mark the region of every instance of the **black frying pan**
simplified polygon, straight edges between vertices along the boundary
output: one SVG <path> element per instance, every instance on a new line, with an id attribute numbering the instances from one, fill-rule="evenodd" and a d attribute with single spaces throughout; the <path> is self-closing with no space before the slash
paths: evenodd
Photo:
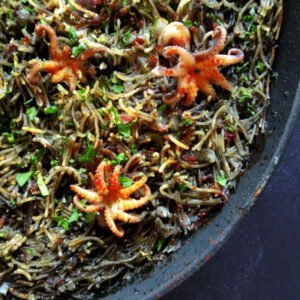
<path id="1" fill-rule="evenodd" d="M 271 104 L 267 117 L 270 133 L 260 139 L 253 161 L 247 172 L 240 181 L 237 193 L 231 196 L 229 202 L 213 220 L 210 224 L 195 232 L 184 246 L 165 261 L 156 266 L 152 272 L 141 274 L 131 283 L 110 294 L 106 299 L 155 299 L 165 294 L 183 281 L 213 256 L 230 235 L 241 219 L 255 203 L 270 177 L 274 171 L 292 130 L 300 108 L 300 90 L 299 86 L 300 70 L 300 1 L 286 0 L 284 4 L 284 17 L 283 28 L 274 69 L 278 74 L 278 79 L 273 82 L 271 88 Z"/>

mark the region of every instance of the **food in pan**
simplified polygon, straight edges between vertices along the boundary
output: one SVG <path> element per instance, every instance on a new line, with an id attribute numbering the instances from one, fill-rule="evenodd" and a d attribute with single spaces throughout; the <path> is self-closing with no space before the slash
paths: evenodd
<path id="1" fill-rule="evenodd" d="M 25 299 L 56 299 L 60 297 L 86 298 L 105 294 L 109 289 L 131 280 L 140 272 L 175 251 L 191 233 L 206 223 L 230 198 L 247 166 L 257 140 L 266 129 L 265 113 L 269 103 L 269 87 L 271 78 L 276 76 L 272 69 L 277 41 L 282 21 L 282 0 L 243 1 L 209 0 L 196 1 L 116 0 L 3 0 L 0 12 L 0 294 L 9 297 Z"/>

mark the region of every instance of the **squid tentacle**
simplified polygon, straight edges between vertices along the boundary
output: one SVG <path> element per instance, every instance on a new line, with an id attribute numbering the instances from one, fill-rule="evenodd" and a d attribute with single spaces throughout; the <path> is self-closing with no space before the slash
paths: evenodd
<path id="1" fill-rule="evenodd" d="M 130 187 L 121 189 L 120 191 L 120 195 L 125 198 L 127 198 L 132 194 L 137 191 L 137 190 L 143 186 L 144 186 L 147 181 L 147 176 L 143 176 L 141 179 L 133 183 Z"/>
<path id="2" fill-rule="evenodd" d="M 94 48 L 88 49 L 84 51 L 78 56 L 78 60 L 83 62 L 85 61 L 92 56 L 97 53 L 101 53 L 106 51 L 106 48 L 102 47 L 104 48 Z"/>
<path id="3" fill-rule="evenodd" d="M 104 218 L 109 228 L 115 235 L 119 237 L 123 237 L 124 235 L 124 230 L 122 228 L 118 228 L 114 221 L 113 215 L 110 209 L 109 208 L 105 208 L 104 213 Z"/>
<path id="4" fill-rule="evenodd" d="M 73 199 L 74 205 L 81 211 L 88 213 L 102 212 L 102 214 L 106 223 L 109 228 L 116 236 L 121 237 L 124 235 L 124 230 L 118 227 L 114 220 L 119 220 L 128 223 L 136 223 L 142 221 L 142 216 L 125 212 L 126 210 L 130 210 L 138 208 L 146 204 L 150 200 L 151 194 L 151 190 L 146 184 L 147 176 L 143 176 L 129 187 L 124 189 L 119 182 L 119 177 L 122 170 L 122 165 L 117 165 L 112 172 L 111 169 L 111 164 L 107 161 L 102 161 L 97 167 L 94 179 L 95 191 L 82 188 L 76 185 L 71 185 L 70 189 L 76 193 Z M 143 189 L 143 196 L 138 200 L 129 199 L 129 196 L 141 188 Z M 89 203 L 89 205 L 85 205 L 78 199 L 85 198 Z M 97 217 L 100 226 L 101 217 Z M 106 182 L 106 177 L 109 177 L 108 184 Z"/>
<path id="5" fill-rule="evenodd" d="M 43 24 L 39 24 L 38 26 L 37 24 L 35 31 L 37 35 L 37 36 L 41 37 L 46 32 L 50 41 L 50 55 L 53 57 L 57 56 L 62 54 L 62 52 L 58 45 L 57 37 L 56 33 L 49 25 Z"/>
<path id="6" fill-rule="evenodd" d="M 120 190 L 122 188 L 120 183 L 119 182 L 119 178 L 121 171 L 122 168 L 121 165 L 117 165 L 114 170 L 109 180 L 109 186 L 110 192 L 112 192 Z"/>
<path id="7" fill-rule="evenodd" d="M 167 68 L 159 66 L 155 67 L 152 71 L 154 75 L 160 77 L 164 76 L 173 77 L 177 77 L 186 75 L 186 71 L 182 68 L 177 65 L 173 68 Z"/>
<path id="8" fill-rule="evenodd" d="M 170 58 L 175 55 L 178 55 L 180 60 L 179 65 L 184 68 L 194 65 L 196 61 L 195 60 L 194 56 L 187 50 L 181 47 L 177 46 L 167 46 L 169 47 L 165 47 L 163 53 L 164 57 L 169 58 Z"/>
<path id="9" fill-rule="evenodd" d="M 110 171 L 111 167 L 110 163 L 105 161 L 102 161 L 99 165 L 96 170 L 94 184 L 95 182 L 95 187 L 97 192 L 103 195 L 107 195 L 109 192 L 109 190 L 106 183 L 105 177 L 105 173 Z"/>
<path id="10" fill-rule="evenodd" d="M 120 210 L 115 210 L 112 212 L 115 219 L 122 221 L 126 223 L 137 223 L 141 221 L 141 217 L 138 215 L 127 213 Z"/>
<path id="11" fill-rule="evenodd" d="M 85 189 L 80 187 L 76 185 L 72 185 L 71 184 L 70 189 L 81 197 L 88 200 L 89 202 L 94 204 L 98 204 L 102 202 L 102 197 L 97 193 L 90 190 Z"/>
<path id="12" fill-rule="evenodd" d="M 219 26 L 215 28 L 215 29 L 212 37 L 215 41 L 214 45 L 210 48 L 206 50 L 200 51 L 196 53 L 195 54 L 195 58 L 197 62 L 206 60 L 212 57 L 218 53 L 224 48 L 226 37 L 227 36 L 226 29 L 220 26 Z"/>
<path id="13" fill-rule="evenodd" d="M 42 78 L 40 74 L 38 74 L 42 71 L 48 72 L 50 73 L 54 73 L 55 71 L 56 70 L 61 67 L 61 64 L 59 62 L 51 61 L 44 62 L 40 61 L 37 61 L 32 67 L 29 73 L 28 74 L 28 79 L 30 83 L 34 84 L 38 83 L 41 79 Z"/>
<path id="14" fill-rule="evenodd" d="M 144 196 L 138 200 L 128 199 L 130 200 L 121 200 L 120 205 L 121 206 L 122 206 L 125 211 L 139 208 L 143 206 L 150 200 L 151 194 L 150 188 L 146 185 L 145 184 L 143 188 L 144 190 Z"/>
<path id="15" fill-rule="evenodd" d="M 81 211 L 87 213 L 93 213 L 97 212 L 103 208 L 103 204 L 93 204 L 85 206 L 81 203 L 80 202 L 78 196 L 74 196 L 73 201 L 74 205 Z"/>

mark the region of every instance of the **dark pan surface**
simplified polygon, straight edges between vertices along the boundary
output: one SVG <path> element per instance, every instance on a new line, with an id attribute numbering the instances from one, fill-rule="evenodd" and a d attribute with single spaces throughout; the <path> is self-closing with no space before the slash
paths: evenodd
<path id="1" fill-rule="evenodd" d="M 268 114 L 269 133 L 259 139 L 257 148 L 253 162 L 246 173 L 240 181 L 237 193 L 231 196 L 229 202 L 215 218 L 210 223 L 193 234 L 187 241 L 182 248 L 172 255 L 165 261 L 157 265 L 153 271 L 140 275 L 131 282 L 107 297 L 107 299 L 155 299 L 165 294 L 183 281 L 213 256 L 216 251 L 220 248 L 241 219 L 253 205 L 259 196 L 276 167 L 288 140 L 298 114 L 300 105 L 300 91 L 299 87 L 300 63 L 300 1 L 286 0 L 284 4 L 284 19 L 283 28 L 274 69 L 278 74 L 277 80 L 273 81 L 271 88 L 271 105 Z"/>

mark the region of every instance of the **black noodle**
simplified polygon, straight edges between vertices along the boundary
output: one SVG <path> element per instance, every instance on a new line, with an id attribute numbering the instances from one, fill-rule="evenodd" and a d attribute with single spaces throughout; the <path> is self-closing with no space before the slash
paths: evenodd
<path id="1" fill-rule="evenodd" d="M 282 21 L 282 0 L 229 1 L 225 0 L 81 0 L 2 0 L 0 10 L 0 297 L 28 299 L 56 299 L 63 297 L 82 299 L 105 293 L 112 287 L 129 280 L 144 267 L 151 266 L 180 247 L 181 241 L 205 222 L 212 212 L 224 204 L 244 171 L 255 141 L 266 129 L 265 114 L 269 101 L 269 88 L 276 45 Z M 241 63 L 222 68 L 221 72 L 233 86 L 231 93 L 215 86 L 218 97 L 214 100 L 199 93 L 195 102 L 188 108 L 181 101 L 175 105 L 166 105 L 163 99 L 176 94 L 176 77 L 155 77 L 152 71 L 158 64 L 176 64 L 175 56 L 170 62 L 160 54 L 157 45 L 159 35 L 164 27 L 172 21 L 182 22 L 191 34 L 191 52 L 207 49 L 212 46 L 211 34 L 218 24 L 227 30 L 225 47 L 220 54 L 226 54 L 231 47 L 243 50 L 245 57 Z M 136 224 L 121 224 L 126 234 L 121 239 L 106 228 L 99 226 L 95 220 L 96 213 L 84 213 L 74 206 L 70 185 L 75 184 L 91 189 L 95 168 L 104 159 L 122 165 L 126 184 L 135 176 L 142 173 L 148 177 L 147 184 L 151 190 L 151 199 L 146 205 L 134 211 L 144 219 Z M 35 31 L 37 23 L 54 29 L 60 47 L 69 46 L 75 59 L 87 49 L 104 49 L 89 58 L 72 78 L 75 85 L 73 91 L 66 80 L 55 82 L 48 70 L 29 78 L 33 67 L 39 60 L 41 69 L 49 59 L 49 35 L 38 36 Z M 89 75 L 79 72 L 89 69 Z"/>

